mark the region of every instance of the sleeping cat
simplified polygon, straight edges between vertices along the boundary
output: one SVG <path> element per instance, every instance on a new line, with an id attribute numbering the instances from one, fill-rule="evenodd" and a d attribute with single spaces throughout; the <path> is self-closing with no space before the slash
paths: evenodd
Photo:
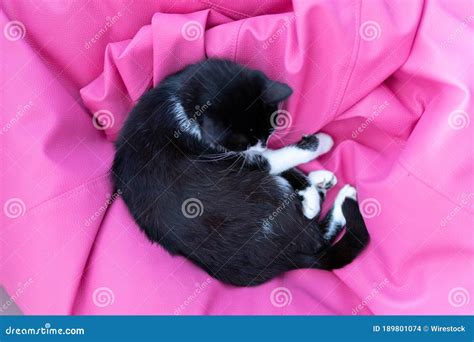
<path id="1" fill-rule="evenodd" d="M 308 162 L 329 151 L 334 143 L 331 137 L 323 133 L 307 135 L 295 144 L 274 150 L 267 148 L 266 143 L 275 128 L 272 123 L 279 104 L 291 95 L 292 89 L 285 84 L 268 79 L 263 73 L 226 60 L 210 59 L 193 65 L 163 80 L 160 84 L 143 95 L 128 117 L 117 140 L 112 176 L 115 185 L 135 220 L 151 241 L 159 243 L 172 254 L 185 256 L 213 276 L 223 282 L 239 286 L 254 286 L 269 280 L 286 271 L 302 268 L 317 268 L 327 270 L 343 267 L 354 259 L 369 242 L 369 236 L 356 201 L 356 190 L 347 184 L 339 191 L 333 207 L 325 217 L 320 218 L 320 211 L 326 192 L 336 184 L 336 177 L 329 171 L 315 171 L 306 176 L 294 167 Z M 345 225 L 348 229 L 338 242 L 332 244 Z"/>

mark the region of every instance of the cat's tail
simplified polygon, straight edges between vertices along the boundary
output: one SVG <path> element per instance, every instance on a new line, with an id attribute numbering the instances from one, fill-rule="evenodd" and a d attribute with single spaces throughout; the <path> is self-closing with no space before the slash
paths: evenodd
<path id="1" fill-rule="evenodd" d="M 343 214 L 346 220 L 346 231 L 339 241 L 317 255 L 317 268 L 328 270 L 341 268 L 350 263 L 360 254 L 369 243 L 370 237 L 356 200 L 346 197 L 342 205 Z"/>

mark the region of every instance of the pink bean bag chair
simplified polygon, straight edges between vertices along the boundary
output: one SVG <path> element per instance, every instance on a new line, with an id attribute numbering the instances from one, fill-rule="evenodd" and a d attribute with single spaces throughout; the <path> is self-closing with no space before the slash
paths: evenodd
<path id="1" fill-rule="evenodd" d="M 474 310 L 474 248 L 473 225 L 474 203 L 473 154 L 473 7 L 471 1 L 371 1 L 367 0 L 263 1 L 256 0 L 146 1 L 51 1 L 3 0 L 1 14 L 1 179 L 0 282 L 11 298 L 5 305 L 17 305 L 24 314 L 319 314 L 472 314 Z M 345 268 L 332 272 L 309 269 L 289 272 L 259 287 L 239 288 L 221 284 L 182 257 L 172 257 L 160 246 L 152 245 L 138 229 L 119 195 L 112 190 L 109 174 L 113 153 L 113 142 L 132 106 L 146 90 L 186 65 L 209 57 L 223 57 L 263 71 L 274 79 L 289 83 L 295 91 L 285 107 L 291 115 L 291 127 L 285 135 L 273 140 L 273 147 L 297 141 L 301 134 L 322 131 L 332 134 L 336 142 L 334 149 L 319 160 L 302 166 L 304 171 L 326 168 L 336 173 L 340 186 L 348 182 L 358 189 L 359 203 L 372 238 L 371 244 L 359 258 Z M 329 192 L 329 203 L 338 190 Z"/>

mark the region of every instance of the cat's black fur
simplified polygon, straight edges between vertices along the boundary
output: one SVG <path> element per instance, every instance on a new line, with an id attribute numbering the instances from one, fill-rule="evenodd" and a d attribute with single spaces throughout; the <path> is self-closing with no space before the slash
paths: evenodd
<path id="1" fill-rule="evenodd" d="M 259 140 L 265 143 L 272 131 L 271 118 L 279 103 L 291 95 L 291 89 L 282 83 L 271 81 L 262 73 L 224 60 L 209 60 L 189 66 L 180 72 L 166 78 L 157 86 L 144 94 L 127 119 L 116 143 L 116 152 L 112 173 L 113 181 L 135 220 L 151 241 L 159 243 L 172 254 L 185 256 L 221 281 L 240 286 L 258 285 L 286 271 L 301 268 L 333 269 L 341 267 L 352 261 L 368 243 L 369 237 L 356 202 L 348 198 L 344 202 L 343 211 L 347 221 L 347 233 L 334 245 L 323 237 L 323 230 L 316 220 L 309 220 L 303 216 L 301 201 L 294 195 L 296 188 L 306 186 L 304 175 L 293 169 L 282 174 L 295 188 L 284 187 L 277 176 L 269 174 L 269 162 L 257 154 L 244 160 L 239 153 L 226 153 L 226 151 L 242 151 Z M 314 135 L 300 141 L 300 148 L 316 148 L 318 143 Z M 199 215 L 184 215 L 189 199 L 196 202 Z M 273 217 L 270 231 L 262 228 L 263 220 Z M 176 112 L 183 109 L 189 121 L 177 120 Z M 200 139 L 192 133 L 197 124 L 200 129 Z"/>

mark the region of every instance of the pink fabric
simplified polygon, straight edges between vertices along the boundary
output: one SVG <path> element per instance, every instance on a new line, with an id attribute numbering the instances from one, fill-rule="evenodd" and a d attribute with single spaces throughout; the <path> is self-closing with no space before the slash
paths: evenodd
<path id="1" fill-rule="evenodd" d="M 11 295 L 22 291 L 13 299 L 25 314 L 472 314 L 474 308 L 473 289 L 473 214 L 474 210 L 472 94 L 473 82 L 473 9 L 471 1 L 293 1 L 93 1 L 6 1 L 2 3 L 1 133 L 1 236 L 0 281 Z M 335 136 L 336 146 L 328 155 L 303 167 L 305 171 L 322 168 L 336 172 L 340 185 L 354 183 L 372 240 L 370 247 L 352 264 L 338 271 L 300 270 L 290 272 L 256 288 L 239 288 L 223 285 L 181 257 L 172 257 L 157 245 L 151 245 L 139 231 L 120 198 L 110 203 L 111 189 L 108 173 L 113 155 L 112 142 L 134 102 L 151 85 L 188 64 L 210 56 L 227 58 L 265 71 L 270 77 L 290 83 L 295 92 L 286 106 L 292 117 L 292 128 L 285 137 L 272 143 L 276 146 L 295 141 L 303 133 L 325 131 Z M 104 127 L 93 125 L 92 116 L 96 112 Z"/>

